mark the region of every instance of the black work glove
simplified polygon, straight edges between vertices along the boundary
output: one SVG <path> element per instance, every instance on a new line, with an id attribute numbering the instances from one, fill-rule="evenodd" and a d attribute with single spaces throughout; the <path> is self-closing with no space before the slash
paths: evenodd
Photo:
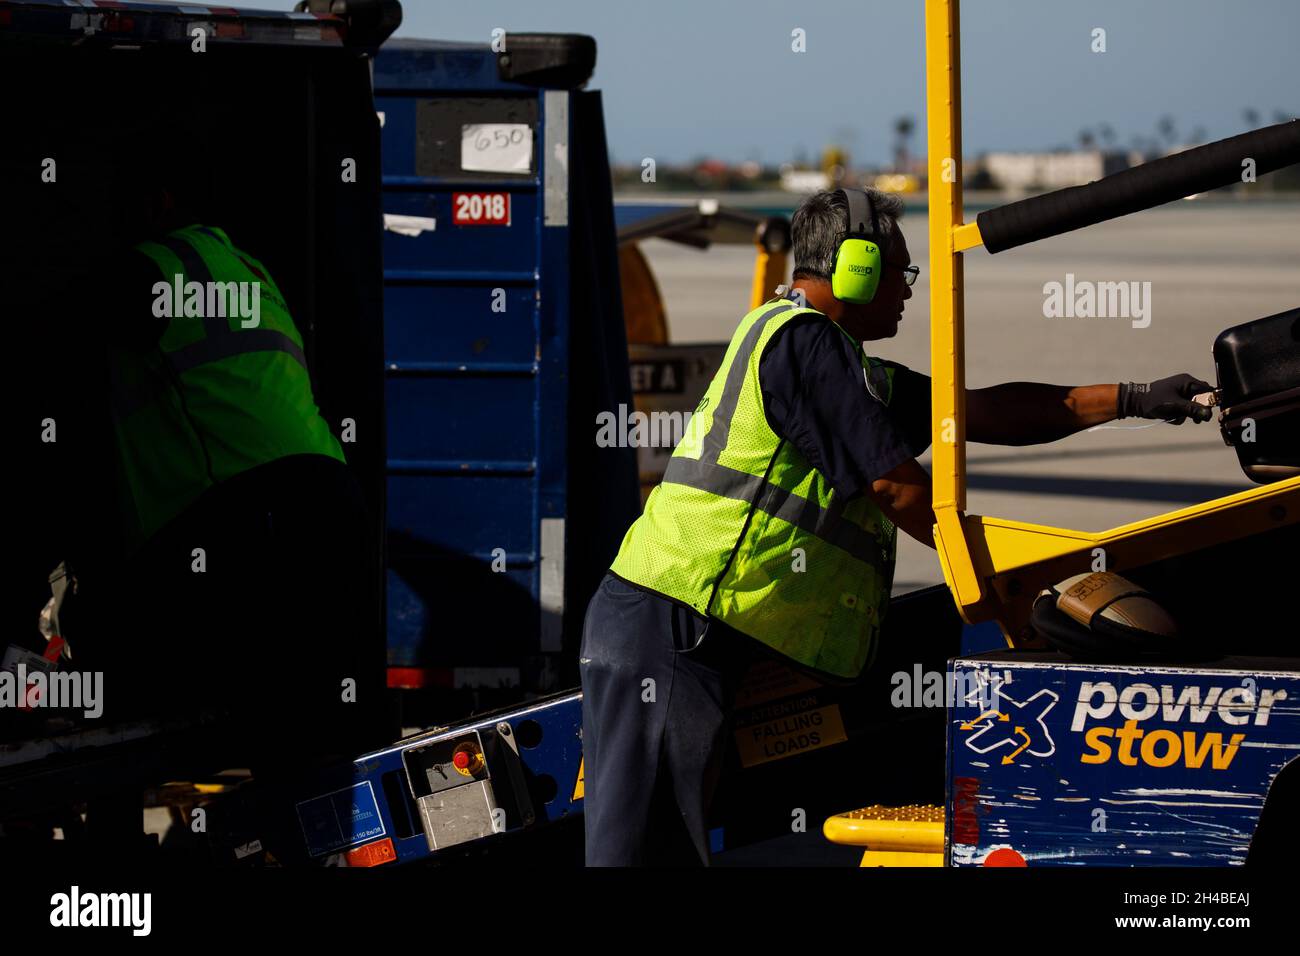
<path id="1" fill-rule="evenodd" d="M 1213 391 L 1213 386 L 1187 373 L 1180 373 L 1148 384 L 1134 383 L 1120 383 L 1118 387 L 1118 418 L 1135 417 L 1168 421 L 1173 424 L 1181 424 L 1188 416 L 1198 422 L 1210 421 L 1212 414 L 1211 408 L 1192 401 L 1194 395 Z"/>

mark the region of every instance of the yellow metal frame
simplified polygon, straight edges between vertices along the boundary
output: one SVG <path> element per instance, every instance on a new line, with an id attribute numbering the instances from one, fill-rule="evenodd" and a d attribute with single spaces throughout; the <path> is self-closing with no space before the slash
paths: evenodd
<path id="1" fill-rule="evenodd" d="M 755 239 L 756 255 L 751 284 L 750 311 L 757 308 L 770 298 L 774 289 L 785 281 L 788 254 L 784 251 L 769 251 L 760 238 Z"/>
<path id="2" fill-rule="evenodd" d="M 1100 532 L 1084 532 L 966 514 L 963 251 L 983 245 L 978 224 L 963 222 L 961 163 L 959 0 L 926 0 L 927 113 L 931 295 L 931 341 L 934 534 L 944 576 L 963 618 L 969 622 L 997 620 L 1010 644 L 1028 639 L 1028 609 L 1034 595 L 1043 586 L 1092 567 L 1095 549 L 1104 549 L 1108 570 L 1122 569 L 1296 522 L 1300 517 L 1300 478 L 1289 479 Z"/>

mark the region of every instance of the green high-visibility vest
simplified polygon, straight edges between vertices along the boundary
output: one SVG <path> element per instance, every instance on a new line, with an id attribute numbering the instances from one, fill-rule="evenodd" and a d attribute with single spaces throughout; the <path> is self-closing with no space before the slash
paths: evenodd
<path id="1" fill-rule="evenodd" d="M 111 401 L 127 547 L 137 547 L 194 502 L 207 489 L 252 468 L 289 455 L 316 454 L 344 461 L 342 450 L 315 404 L 301 338 L 276 284 L 260 262 L 235 247 L 220 228 L 192 225 L 135 247 L 159 266 L 161 280 L 152 290 L 140 289 L 140 308 L 149 308 L 151 291 L 154 315 L 167 321 L 156 348 L 146 352 L 118 348 L 111 354 Z M 258 316 L 241 316 L 241 306 L 250 313 L 255 289 Z"/>
<path id="2" fill-rule="evenodd" d="M 717 372 L 670 459 L 662 482 L 651 492 L 643 513 L 628 531 L 610 571 L 630 582 L 660 593 L 724 623 L 809 668 L 842 678 L 855 678 L 872 660 L 893 580 L 896 528 L 865 494 L 846 501 L 791 443 L 771 431 L 764 413 L 759 367 L 768 342 L 785 324 L 813 311 L 781 298 L 766 303 L 743 318 Z M 859 351 L 864 366 L 864 386 L 886 405 L 892 392 L 893 370 Z"/>

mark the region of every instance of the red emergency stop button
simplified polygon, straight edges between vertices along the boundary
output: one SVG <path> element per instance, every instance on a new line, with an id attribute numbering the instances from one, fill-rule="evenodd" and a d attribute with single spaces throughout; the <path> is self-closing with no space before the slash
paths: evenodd
<path id="1" fill-rule="evenodd" d="M 472 743 L 466 742 L 457 746 L 453 753 L 452 764 L 459 773 L 465 776 L 473 776 L 481 770 L 484 764 L 483 757 L 477 746 Z"/>

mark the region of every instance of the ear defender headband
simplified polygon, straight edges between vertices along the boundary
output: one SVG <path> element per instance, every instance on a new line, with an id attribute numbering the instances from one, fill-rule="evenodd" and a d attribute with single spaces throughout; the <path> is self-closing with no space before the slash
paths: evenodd
<path id="1" fill-rule="evenodd" d="M 845 239 L 837 247 L 831 273 L 832 295 L 840 300 L 855 304 L 866 304 L 872 301 L 879 285 L 883 262 L 882 250 L 875 237 L 879 234 L 875 208 L 864 190 L 845 188 L 838 191 L 846 200 L 848 226 Z"/>

